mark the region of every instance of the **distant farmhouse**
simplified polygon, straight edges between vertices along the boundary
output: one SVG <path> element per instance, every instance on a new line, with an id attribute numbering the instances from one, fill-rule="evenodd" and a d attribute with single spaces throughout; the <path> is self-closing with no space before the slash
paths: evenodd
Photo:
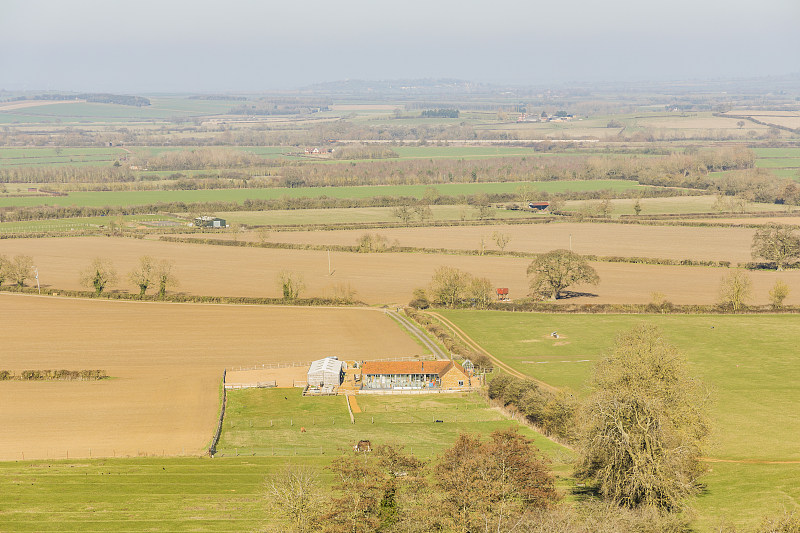
<path id="1" fill-rule="evenodd" d="M 403 361 L 399 362 L 365 362 L 361 367 L 361 377 L 362 389 L 381 389 L 404 390 L 433 389 L 447 390 L 460 389 L 471 387 L 471 375 L 460 365 L 451 361 Z"/>
<path id="2" fill-rule="evenodd" d="M 203 216 L 195 218 L 194 223 L 194 227 L 207 228 L 224 228 L 228 227 L 225 219 L 215 217 L 207 216 Z"/>

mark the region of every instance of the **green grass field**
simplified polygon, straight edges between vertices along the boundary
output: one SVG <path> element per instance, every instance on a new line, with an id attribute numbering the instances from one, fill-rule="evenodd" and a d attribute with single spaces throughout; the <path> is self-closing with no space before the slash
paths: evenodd
<path id="1" fill-rule="evenodd" d="M 169 458 L 153 457 L 58 461 L 21 461 L 0 463 L 0 529 L 4 532 L 131 531 L 220 532 L 257 531 L 265 526 L 269 510 L 264 494 L 264 482 L 287 464 L 305 464 L 322 468 L 360 439 L 369 439 L 374 444 L 401 444 L 417 455 L 428 459 L 449 446 L 461 431 L 485 433 L 516 424 L 490 408 L 479 395 L 447 395 L 371 397 L 359 396 L 358 401 L 364 412 L 356 415 L 356 423 L 351 425 L 344 396 L 302 398 L 300 389 L 255 389 L 229 392 L 228 407 L 219 452 L 215 458 Z M 569 452 L 524 427 L 522 432 L 535 440 L 536 445 L 554 459 L 554 469 L 565 487 Z M 321 482 L 327 485 L 333 481 L 331 473 L 321 469 Z"/>
<path id="2" fill-rule="evenodd" d="M 85 165 L 110 163 L 125 155 L 125 151 L 120 148 L 106 147 L 100 148 L 92 147 L 74 148 L 0 148 L 0 167 L 33 166 Z"/>
<path id="3" fill-rule="evenodd" d="M 0 223 L 0 233 L 27 233 L 75 231 L 107 226 L 118 218 L 109 216 L 107 217 L 76 217 L 72 218 Z M 123 221 L 128 222 L 151 221 L 176 221 L 185 223 L 186 221 L 164 214 L 127 215 L 122 217 Z"/>
<path id="4" fill-rule="evenodd" d="M 791 148 L 756 148 L 752 149 L 756 156 L 755 167 L 769 169 L 772 174 L 782 178 L 789 178 L 800 182 L 800 148 L 795 147 Z"/>
<path id="5" fill-rule="evenodd" d="M 192 117 L 224 114 L 232 108 L 242 104 L 241 102 L 220 100 L 203 100 L 180 97 L 150 97 L 151 105 L 140 107 L 114 104 L 94 103 L 54 103 L 46 105 L 7 110 L 0 109 L 0 123 L 12 124 L 55 123 L 113 123 L 162 121 L 169 121 L 176 118 L 185 119 Z"/>
<path id="6" fill-rule="evenodd" d="M 297 198 L 303 197 L 367 198 L 377 196 L 405 196 L 422 198 L 428 188 L 435 188 L 441 195 L 466 195 L 480 193 L 515 193 L 524 182 L 504 182 L 498 183 L 447 184 L 427 186 L 423 185 L 279 188 L 259 189 L 230 189 L 175 191 L 85 192 L 75 192 L 63 197 L 0 197 L 0 207 L 49 205 L 66 206 L 109 206 L 153 204 L 163 202 L 242 202 L 247 199 L 277 199 L 283 197 Z M 538 190 L 550 192 L 607 190 L 620 191 L 642 188 L 638 183 L 625 180 L 578 180 L 572 181 L 532 182 L 527 183 Z"/>
<path id="7" fill-rule="evenodd" d="M 0 530 L 4 532 L 133 532 L 152 531 L 175 532 L 231 532 L 263 530 L 268 511 L 264 497 L 264 481 L 287 464 L 306 464 L 322 466 L 329 460 L 324 457 L 286 457 L 166 458 L 161 457 L 67 461 L 24 461 L 0 463 Z"/>
<path id="8" fill-rule="evenodd" d="M 709 386 L 713 400 L 711 411 L 713 429 L 705 454 L 718 459 L 746 461 L 800 461 L 797 437 L 800 433 L 800 390 L 796 385 L 800 377 L 800 356 L 796 348 L 800 333 L 800 321 L 793 315 L 692 316 L 670 315 L 552 315 L 528 313 L 479 312 L 454 310 L 442 312 L 485 348 L 517 370 L 557 386 L 569 386 L 583 395 L 594 362 L 610 349 L 616 334 L 644 321 L 658 325 L 668 339 L 689 359 L 691 371 Z M 711 463 L 712 474 L 707 477 L 708 492 L 696 501 L 698 508 L 714 515 L 703 515 L 706 524 L 721 514 L 742 522 L 752 523 L 762 516 L 764 508 L 781 503 L 800 504 L 800 485 L 788 481 L 800 471 L 799 464 L 779 465 L 769 469 L 764 465 Z M 756 499 L 750 497 L 754 485 L 762 491 Z M 562 338 L 549 337 L 556 330 Z"/>
<path id="9" fill-rule="evenodd" d="M 490 407 L 482 397 L 476 394 L 401 395 L 389 396 L 358 395 L 357 400 L 362 412 L 355 415 L 355 425 L 350 422 L 345 396 L 303 397 L 300 389 L 250 389 L 229 392 L 225 423 L 218 448 L 219 455 L 298 455 L 331 456 L 350 448 L 361 439 L 371 440 L 372 444 L 402 444 L 415 455 L 429 457 L 439 453 L 450 445 L 461 432 L 488 434 L 495 430 L 519 425 Z M 549 454 L 567 454 L 566 450 L 526 428 L 521 428 L 522 432 L 535 441 L 537 446 Z"/>

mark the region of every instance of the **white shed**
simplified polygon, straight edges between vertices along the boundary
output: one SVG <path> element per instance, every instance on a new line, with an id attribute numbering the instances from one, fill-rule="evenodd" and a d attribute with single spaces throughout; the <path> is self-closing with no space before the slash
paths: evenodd
<path id="1" fill-rule="evenodd" d="M 344 361 L 339 361 L 337 357 L 326 357 L 326 358 L 314 361 L 309 368 L 307 376 L 307 382 L 309 387 L 338 387 L 342 382 Z"/>

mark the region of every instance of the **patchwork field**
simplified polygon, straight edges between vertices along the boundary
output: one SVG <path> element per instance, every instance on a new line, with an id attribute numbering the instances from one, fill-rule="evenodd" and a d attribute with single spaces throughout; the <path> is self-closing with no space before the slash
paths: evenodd
<path id="1" fill-rule="evenodd" d="M 491 237 L 497 231 L 510 237 L 505 249 L 510 251 L 541 252 L 559 248 L 571 248 L 577 253 L 604 256 L 650 257 L 656 258 L 706 260 L 726 260 L 734 263 L 752 261 L 750 248 L 755 230 L 747 228 L 688 227 L 678 226 L 653 226 L 617 224 L 563 223 L 546 224 L 436 227 L 420 228 L 398 228 L 371 230 L 307 231 L 271 232 L 268 241 L 295 243 L 354 245 L 364 233 L 377 233 L 386 237 L 390 243 L 396 241 L 402 246 L 472 250 L 479 250 L 482 237 L 487 250 L 499 249 Z M 249 239 L 257 239 L 256 235 L 249 235 Z"/>
<path id="2" fill-rule="evenodd" d="M 110 290 L 135 291 L 124 275 L 136 266 L 141 255 L 173 259 L 181 292 L 198 295 L 281 297 L 276 277 L 281 270 L 288 270 L 303 274 L 306 286 L 301 296 L 332 297 L 337 289 L 347 285 L 356 290 L 356 298 L 371 304 L 407 304 L 414 288 L 427 286 L 434 271 L 441 265 L 452 266 L 482 277 L 488 277 L 496 287 L 509 287 L 511 299 L 528 295 L 526 270 L 530 260 L 524 258 L 405 253 L 379 253 L 369 254 L 336 252 L 330 253 L 332 276 L 328 269 L 328 254 L 323 251 L 287 250 L 171 243 L 133 239 L 101 237 L 77 237 L 44 239 L 9 239 L 0 241 L 0 252 L 6 255 L 27 254 L 32 256 L 39 271 L 43 290 L 79 289 L 80 271 L 85 268 L 93 257 L 105 257 L 112 260 L 119 272 L 121 281 Z M 720 279 L 730 271 L 721 268 L 651 265 L 624 263 L 593 263 L 601 279 L 599 286 L 576 286 L 574 290 L 588 293 L 570 301 L 578 303 L 650 303 L 653 292 L 660 292 L 675 304 L 712 304 L 717 301 Z M 749 274 L 753 282 L 753 304 L 768 304 L 768 292 L 778 278 L 785 281 L 791 289 L 786 305 L 800 304 L 800 270 L 782 272 L 757 271 Z"/>
<path id="3" fill-rule="evenodd" d="M 800 472 L 800 454 L 796 437 L 800 432 L 800 392 L 794 385 L 800 378 L 800 357 L 796 349 L 800 333 L 800 321 L 789 315 L 731 316 L 624 316 L 517 314 L 495 312 L 441 311 L 479 344 L 516 369 L 551 384 L 570 387 L 584 394 L 592 366 L 612 345 L 616 334 L 639 323 L 652 323 L 659 326 L 668 340 L 679 348 L 689 360 L 691 371 L 709 386 L 712 397 L 712 435 L 705 454 L 715 459 L 734 462 L 709 462 L 708 489 L 697 501 L 697 507 L 704 514 L 702 521 L 707 527 L 724 515 L 733 521 L 751 525 L 766 512 L 775 512 L 786 506 L 800 506 L 800 487 L 793 481 Z M 560 339 L 549 338 L 551 331 L 558 331 Z"/>
<path id="4" fill-rule="evenodd" d="M 0 417 L 4 422 L 4 436 L 0 443 L 0 460 L 78 457 L 199 454 L 213 434 L 218 413 L 221 376 L 225 367 L 294 360 L 305 361 L 333 354 L 362 358 L 416 355 L 424 350 L 383 313 L 372 310 L 201 305 L 96 301 L 0 294 L 0 320 L 4 326 L 0 368 L 16 371 L 28 369 L 104 369 L 113 379 L 91 382 L 0 382 Z"/>

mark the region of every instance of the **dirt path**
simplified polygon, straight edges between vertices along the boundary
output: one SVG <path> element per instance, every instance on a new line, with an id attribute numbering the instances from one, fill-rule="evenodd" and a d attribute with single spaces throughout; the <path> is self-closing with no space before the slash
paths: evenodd
<path id="1" fill-rule="evenodd" d="M 701 457 L 700 460 L 705 462 L 714 463 L 723 463 L 746 464 L 800 464 L 800 460 L 782 461 L 756 460 L 745 459 L 741 460 L 724 459 L 708 457 Z"/>
<path id="2" fill-rule="evenodd" d="M 486 355 L 499 367 L 506 372 L 518 378 L 531 380 L 535 382 L 544 389 L 556 392 L 558 388 L 542 381 L 531 377 L 513 368 L 493 355 L 481 346 L 456 325 L 448 319 L 438 313 L 431 311 L 425 311 L 425 313 L 437 319 L 450 329 L 457 336 L 469 346 L 477 351 Z"/>
<path id="3" fill-rule="evenodd" d="M 405 317 L 394 311 L 387 311 L 387 314 L 397 321 L 423 344 L 439 360 L 449 360 L 452 358 L 440 348 L 435 342 L 428 338 L 426 334 L 418 328 L 410 321 Z"/>
<path id="4" fill-rule="evenodd" d="M 355 414 L 361 413 L 362 411 L 359 406 L 355 395 L 349 395 L 347 396 L 352 412 Z"/>

